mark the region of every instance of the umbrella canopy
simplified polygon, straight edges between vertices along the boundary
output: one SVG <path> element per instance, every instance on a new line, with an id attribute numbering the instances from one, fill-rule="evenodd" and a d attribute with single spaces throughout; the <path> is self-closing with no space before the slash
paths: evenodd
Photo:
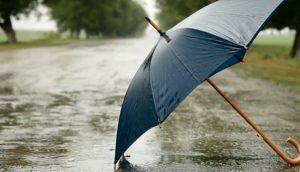
<path id="1" fill-rule="evenodd" d="M 166 32 L 168 39 L 162 36 L 141 66 L 132 80 L 125 96 L 120 115 L 117 133 L 115 156 L 114 164 L 116 164 L 125 151 L 144 133 L 151 128 L 163 122 L 185 97 L 196 87 L 208 78 L 222 70 L 242 61 L 247 49 L 251 44 L 253 40 L 274 11 L 285 0 L 221 0 L 209 5 L 193 14 Z"/>

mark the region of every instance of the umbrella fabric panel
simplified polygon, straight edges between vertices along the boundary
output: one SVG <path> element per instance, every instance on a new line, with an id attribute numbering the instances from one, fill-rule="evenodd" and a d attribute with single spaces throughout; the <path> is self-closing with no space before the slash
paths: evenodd
<path id="1" fill-rule="evenodd" d="M 236 52 L 236 54 L 232 57 L 230 58 L 222 64 L 211 73 L 208 78 L 214 75 L 222 70 L 223 70 L 233 65 L 242 61 L 244 61 L 240 59 L 241 57 L 244 58 L 246 51 L 244 48 L 243 50 Z"/>
<path id="2" fill-rule="evenodd" d="M 181 22 L 171 29 L 170 31 L 172 31 L 183 28 L 191 28 L 204 31 L 220 37 L 237 44 L 245 46 L 249 46 L 249 45 L 260 29 L 265 22 L 273 12 L 284 0 L 220 0 L 216 2 L 203 8 Z"/>
<path id="3" fill-rule="evenodd" d="M 185 97 L 198 85 L 206 79 L 221 70 L 237 63 L 242 60 L 246 51 L 244 47 L 230 42 L 224 39 L 202 31 L 191 29 L 181 29 L 166 34 L 173 40 L 168 43 L 164 40 L 159 43 L 153 55 L 150 68 L 150 78 L 153 92 L 154 104 L 160 121 L 164 121 L 168 116 Z"/>
<path id="4" fill-rule="evenodd" d="M 150 70 L 150 63 L 152 56 L 153 50 L 144 62 L 139 69 L 132 80 L 125 96 L 120 115 L 117 133 L 116 147 L 115 154 L 115 159 L 114 163 L 116 163 L 128 148 L 131 145 L 144 133 L 149 129 L 158 124 L 158 120 L 156 112 L 154 107 L 153 100 L 152 92 L 150 84 Z"/>
<path id="5" fill-rule="evenodd" d="M 176 56 L 169 46 L 171 46 L 162 38 L 153 55 L 150 68 L 150 77 L 153 97 L 156 110 L 160 122 L 162 122 L 166 119 L 166 115 L 173 111 L 177 104 L 179 104 L 182 99 L 187 96 L 188 93 L 196 87 L 199 83 L 185 66 L 180 61 Z M 172 40 L 172 42 L 176 40 Z"/>

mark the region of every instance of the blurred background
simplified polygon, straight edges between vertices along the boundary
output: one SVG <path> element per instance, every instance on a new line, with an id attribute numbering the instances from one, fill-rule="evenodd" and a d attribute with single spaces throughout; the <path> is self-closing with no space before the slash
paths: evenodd
<path id="1" fill-rule="evenodd" d="M 153 28 L 149 27 L 144 17 L 149 16 L 160 24 L 163 29 L 167 30 L 194 12 L 216 0 L 49 0 L 0 0 L 0 155 L 0 171 L 112 171 L 116 130 L 119 113 L 125 92 L 136 70 L 157 41 L 159 36 Z M 156 128 L 148 132 L 128 150 L 127 158 L 134 163 L 134 169 L 140 171 L 296 171 L 300 168 L 290 167 L 280 160 L 256 135 L 205 83 L 194 91 L 176 110 L 161 130 Z M 290 153 L 294 151 L 283 141 L 291 134 L 300 139 L 298 126 L 300 121 L 300 0 L 288 0 L 281 6 L 256 39 L 246 55 L 245 64 L 240 64 L 219 74 L 214 78 L 221 88 L 241 106 L 259 126 Z"/>

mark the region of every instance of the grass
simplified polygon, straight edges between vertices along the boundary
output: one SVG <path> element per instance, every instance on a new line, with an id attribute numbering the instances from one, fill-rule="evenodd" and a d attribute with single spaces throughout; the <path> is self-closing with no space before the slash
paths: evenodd
<path id="1" fill-rule="evenodd" d="M 77 42 L 81 42 L 86 40 L 82 40 L 67 38 L 62 38 L 47 32 L 43 32 L 25 31 L 16 31 L 18 42 L 17 44 L 9 44 L 5 43 L 6 39 L 5 35 L 1 31 L 0 34 L 0 52 L 3 51 L 11 50 L 28 48 L 37 47 L 54 46 L 67 44 Z"/>
<path id="2" fill-rule="evenodd" d="M 254 44 L 257 45 L 266 45 L 283 46 L 288 47 L 292 46 L 293 42 L 293 36 L 265 36 L 267 35 L 263 36 L 264 35 L 260 36 L 259 36 L 255 39 Z"/>
<path id="3" fill-rule="evenodd" d="M 300 59 L 293 59 L 289 57 L 290 48 L 293 42 L 293 36 L 260 36 L 249 50 L 245 58 L 246 64 L 242 65 L 238 65 L 233 69 L 241 75 L 245 77 L 258 77 L 275 83 L 281 85 L 286 86 L 290 90 L 295 92 L 300 93 Z"/>
<path id="4" fill-rule="evenodd" d="M 31 41 L 26 42 L 20 41 L 19 40 L 18 44 L 8 44 L 4 43 L 0 44 L 0 52 L 3 51 L 20 49 L 37 47 L 54 46 L 67 44 L 76 42 L 80 42 L 82 40 L 71 39 L 67 38 L 51 37 L 45 38 L 43 38 Z"/>
<path id="5" fill-rule="evenodd" d="M 29 42 L 44 38 L 49 34 L 47 32 L 43 32 L 39 31 L 38 32 L 30 31 L 17 31 L 16 33 L 18 40 L 20 40 L 22 42 Z M 3 32 L 0 32 L 0 42 L 4 42 L 6 41 L 6 37 Z"/>

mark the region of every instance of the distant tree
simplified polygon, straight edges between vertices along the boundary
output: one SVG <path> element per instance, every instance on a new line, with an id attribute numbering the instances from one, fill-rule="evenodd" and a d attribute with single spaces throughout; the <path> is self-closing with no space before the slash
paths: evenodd
<path id="1" fill-rule="evenodd" d="M 278 29 L 281 29 L 285 27 L 288 27 L 297 31 L 295 36 L 293 45 L 290 53 L 291 57 L 300 57 L 300 10 L 299 12 L 300 5 L 300 1 L 298 0 L 287 0 L 279 9 L 276 13 L 275 11 L 274 17 L 272 17 L 269 27 L 274 27 Z"/>
<path id="2" fill-rule="evenodd" d="M 67 0 L 45 0 L 44 3 L 45 4 L 51 9 L 51 15 L 54 20 L 55 20 L 60 31 L 68 31 L 75 37 L 79 37 L 80 32 L 82 28 L 83 22 L 87 15 L 86 6 L 88 6 L 84 4 L 84 0 L 71 0 L 73 1 Z"/>
<path id="3" fill-rule="evenodd" d="M 158 18 L 163 28 L 167 29 L 173 26 L 194 12 L 205 6 L 206 6 L 211 3 L 217 1 L 215 0 L 183 0 L 157 0 L 157 4 L 160 10 L 158 14 Z"/>
<path id="4" fill-rule="evenodd" d="M 17 42 L 16 35 L 12 25 L 11 18 L 13 16 L 18 17 L 19 14 L 24 13 L 28 13 L 37 5 L 38 1 L 39 0 L 0 0 L 0 26 L 1 28 L 4 32 L 7 38 L 7 42 L 12 44 Z"/>
<path id="5" fill-rule="evenodd" d="M 78 37 L 80 32 L 84 30 L 88 37 L 111 36 L 122 36 L 122 37 L 135 34 L 136 33 L 144 30 L 147 26 L 144 20 L 145 13 L 144 9 L 133 0 L 117 0 L 113 1 L 109 0 L 46 0 L 43 2 L 51 8 L 51 14 L 53 18 L 57 23 L 59 28 L 61 32 L 68 31 L 74 36 Z"/>

